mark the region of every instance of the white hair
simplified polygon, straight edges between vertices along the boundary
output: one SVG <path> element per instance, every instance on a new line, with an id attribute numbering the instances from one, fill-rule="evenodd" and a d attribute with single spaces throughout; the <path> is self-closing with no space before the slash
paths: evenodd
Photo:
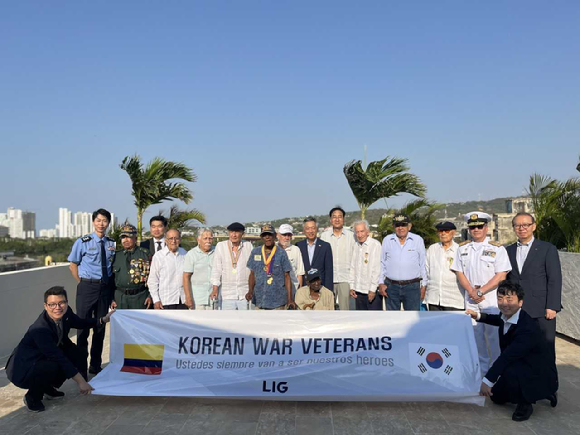
<path id="1" fill-rule="evenodd" d="M 200 227 L 197 231 L 197 237 L 200 238 L 202 237 L 204 233 L 208 232 L 213 235 L 213 231 L 208 227 Z"/>
<path id="2" fill-rule="evenodd" d="M 366 220 L 358 220 L 353 223 L 352 227 L 356 232 L 356 226 L 359 225 L 364 225 L 367 231 L 370 231 L 370 227 L 368 221 Z"/>

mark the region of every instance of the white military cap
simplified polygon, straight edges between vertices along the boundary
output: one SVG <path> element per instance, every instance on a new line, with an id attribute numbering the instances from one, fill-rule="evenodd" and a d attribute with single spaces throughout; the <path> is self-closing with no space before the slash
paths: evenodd
<path id="1" fill-rule="evenodd" d="M 491 221 L 492 217 L 488 214 L 480 211 L 474 211 L 464 215 L 464 219 L 467 223 L 469 227 L 473 226 L 482 225 L 486 224 Z"/>

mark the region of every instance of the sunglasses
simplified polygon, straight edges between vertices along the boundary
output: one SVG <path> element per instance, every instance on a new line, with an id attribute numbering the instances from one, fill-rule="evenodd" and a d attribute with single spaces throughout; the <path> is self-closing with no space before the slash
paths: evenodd
<path id="1" fill-rule="evenodd" d="M 485 225 L 479 225 L 475 226 L 470 226 L 469 229 L 472 230 L 477 229 L 481 230 L 483 229 Z"/>
<path id="2" fill-rule="evenodd" d="M 406 223 L 397 223 L 393 226 L 395 226 L 395 228 L 400 227 L 406 227 L 409 225 Z"/>

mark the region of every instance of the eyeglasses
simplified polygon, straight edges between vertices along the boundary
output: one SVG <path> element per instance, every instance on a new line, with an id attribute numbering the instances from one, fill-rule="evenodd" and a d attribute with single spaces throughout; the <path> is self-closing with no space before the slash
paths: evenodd
<path id="1" fill-rule="evenodd" d="M 175 237 L 167 238 L 166 236 L 166 240 L 171 241 L 178 241 L 182 239 L 179 237 Z"/>
<path id="2" fill-rule="evenodd" d="M 476 226 L 472 226 L 468 228 L 471 230 L 477 229 L 481 230 L 483 229 L 485 225 L 478 225 Z"/>
<path id="3" fill-rule="evenodd" d="M 68 303 L 67 301 L 60 301 L 62 302 L 55 303 L 51 303 L 45 304 L 52 310 L 54 310 L 57 306 L 61 308 L 67 307 Z"/>
<path id="4" fill-rule="evenodd" d="M 513 228 L 518 229 L 527 229 L 533 225 L 533 223 L 527 223 L 523 224 L 515 224 L 514 223 Z"/>
<path id="5" fill-rule="evenodd" d="M 406 227 L 409 225 L 406 223 L 397 223 L 393 226 L 396 228 L 401 227 Z"/>
<path id="6" fill-rule="evenodd" d="M 446 229 L 442 229 L 437 231 L 440 233 L 448 233 L 453 230 Z"/>

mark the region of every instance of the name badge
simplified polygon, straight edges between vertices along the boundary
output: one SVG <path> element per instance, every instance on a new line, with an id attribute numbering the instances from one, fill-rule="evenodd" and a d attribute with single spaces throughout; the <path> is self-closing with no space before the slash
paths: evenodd
<path id="1" fill-rule="evenodd" d="M 261 257 L 262 259 L 261 255 L 254 255 L 254 261 L 261 261 Z"/>

